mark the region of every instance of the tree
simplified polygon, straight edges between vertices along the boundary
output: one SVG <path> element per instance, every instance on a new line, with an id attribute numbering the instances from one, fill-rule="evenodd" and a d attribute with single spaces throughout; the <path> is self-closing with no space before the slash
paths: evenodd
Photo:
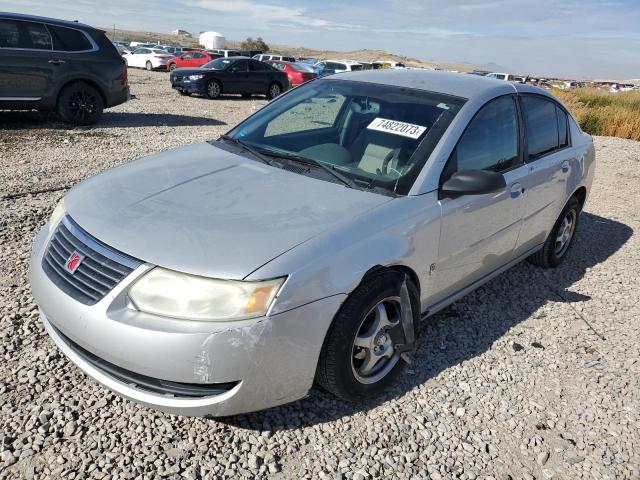
<path id="1" fill-rule="evenodd" d="M 242 50 L 259 50 L 265 52 L 269 51 L 269 47 L 260 36 L 255 39 L 251 38 L 253 37 L 248 37 L 245 41 L 241 42 L 240 46 Z"/>

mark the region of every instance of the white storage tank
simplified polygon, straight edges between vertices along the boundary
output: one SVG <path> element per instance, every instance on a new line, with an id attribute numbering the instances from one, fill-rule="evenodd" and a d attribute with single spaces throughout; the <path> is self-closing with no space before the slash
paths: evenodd
<path id="1" fill-rule="evenodd" d="M 211 31 L 202 32 L 199 37 L 199 43 L 207 49 L 219 49 L 223 48 L 226 40 L 224 36 L 217 32 Z"/>

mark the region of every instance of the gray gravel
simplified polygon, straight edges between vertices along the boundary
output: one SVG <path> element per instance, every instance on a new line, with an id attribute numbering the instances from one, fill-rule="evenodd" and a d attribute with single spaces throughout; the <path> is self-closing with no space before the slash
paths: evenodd
<path id="1" fill-rule="evenodd" d="M 194 419 L 163 414 L 121 399 L 90 380 L 60 354 L 44 332 L 31 297 L 26 276 L 30 245 L 37 229 L 43 224 L 63 191 L 0 200 L 0 472 L 0 479 L 258 478 L 363 479 L 631 479 L 640 478 L 640 367 L 638 341 L 640 337 L 640 244 L 635 230 L 640 228 L 640 143 L 612 138 L 596 138 L 599 166 L 593 191 L 582 219 L 576 244 L 561 268 L 545 272 L 524 262 L 423 324 L 415 364 L 407 368 L 398 385 L 382 399 L 361 405 L 346 404 L 318 389 L 300 402 L 259 413 L 220 420 Z M 92 129 L 69 129 L 46 114 L 0 112 L 0 196 L 69 185 L 107 167 L 159 150 L 215 137 L 266 102 L 233 98 L 217 101 L 182 97 L 169 90 L 166 73 L 131 71 L 132 92 L 138 99 L 106 112 L 102 124 Z"/>

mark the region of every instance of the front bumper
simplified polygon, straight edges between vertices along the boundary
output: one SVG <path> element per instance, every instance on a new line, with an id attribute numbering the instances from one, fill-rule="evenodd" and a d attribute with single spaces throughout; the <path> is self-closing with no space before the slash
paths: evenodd
<path id="1" fill-rule="evenodd" d="M 193 80 L 195 81 L 188 80 L 172 81 L 172 88 L 187 93 L 206 94 L 207 88 L 206 84 L 204 80 Z"/>
<path id="2" fill-rule="evenodd" d="M 41 265 L 48 238 L 46 226 L 37 236 L 31 258 L 30 279 L 33 295 L 40 309 L 42 320 L 50 336 L 63 353 L 87 374 L 108 388 L 125 397 L 169 413 L 193 416 L 223 416 L 249 412 L 290 402 L 306 396 L 313 383 L 318 356 L 331 321 L 345 297 L 341 295 L 326 298 L 276 315 L 238 322 L 205 323 L 166 319 L 136 311 L 127 305 L 126 292 L 130 284 L 152 267 L 144 264 L 135 270 L 95 305 L 83 305 L 63 292 L 48 278 Z M 184 396 L 175 390 L 152 388 L 147 378 L 152 380 L 151 385 L 176 382 L 180 385 L 202 386 L 203 394 L 193 393 Z M 94 358 L 100 359 L 117 369 L 105 367 Z"/>

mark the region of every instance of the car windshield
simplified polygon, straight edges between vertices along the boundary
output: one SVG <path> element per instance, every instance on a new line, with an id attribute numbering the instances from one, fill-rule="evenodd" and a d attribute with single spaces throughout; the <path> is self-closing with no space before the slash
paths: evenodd
<path id="1" fill-rule="evenodd" d="M 233 61 L 228 59 L 229 58 L 218 58 L 214 60 L 213 60 L 202 65 L 202 68 L 204 68 L 216 70 L 223 70 L 232 63 L 233 63 Z"/>
<path id="2" fill-rule="evenodd" d="M 290 63 L 291 67 L 298 71 L 303 72 L 308 72 L 313 73 L 314 69 L 310 65 L 302 63 Z"/>
<path id="3" fill-rule="evenodd" d="M 464 103 L 465 99 L 427 91 L 370 83 L 340 80 L 323 79 L 305 84 L 271 103 L 229 132 L 231 137 L 267 155 L 301 161 L 319 162 L 349 179 L 353 187 L 365 189 L 382 189 L 389 193 L 406 195 L 443 133 Z M 304 174 L 308 169 L 302 168 L 299 173 Z"/>

